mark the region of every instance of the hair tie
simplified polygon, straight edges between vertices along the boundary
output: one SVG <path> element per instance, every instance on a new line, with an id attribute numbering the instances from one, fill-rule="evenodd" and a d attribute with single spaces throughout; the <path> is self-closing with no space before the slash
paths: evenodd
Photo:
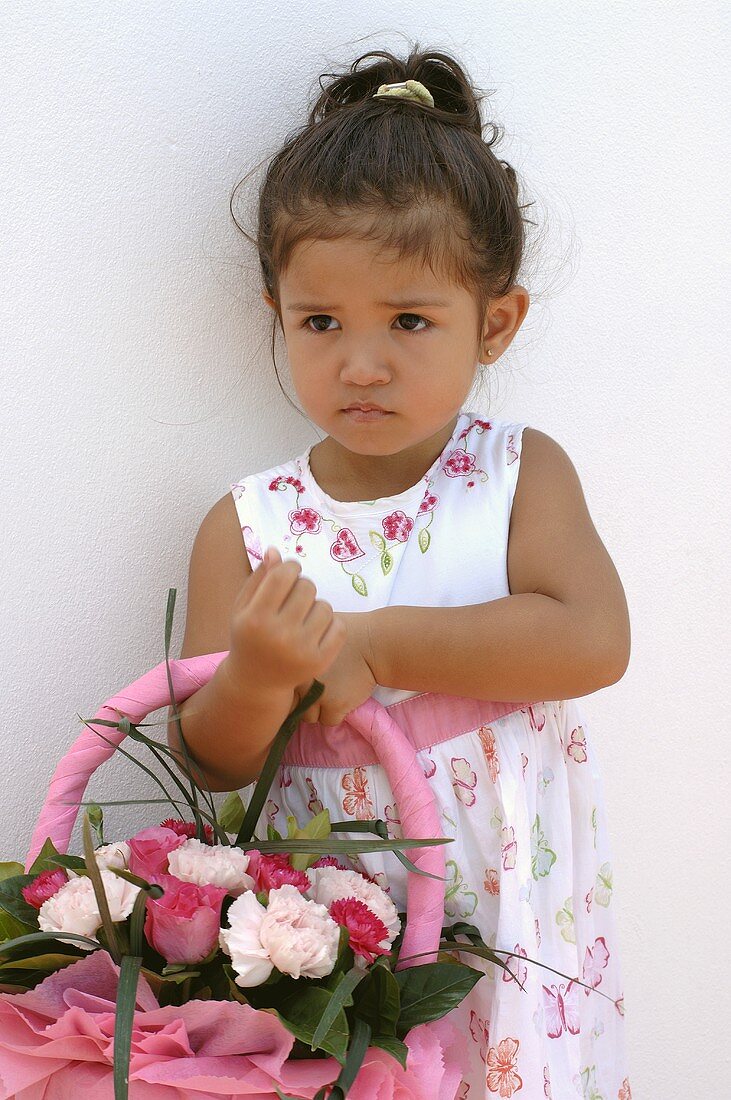
<path id="1" fill-rule="evenodd" d="M 415 100 L 431 107 L 435 106 L 432 94 L 420 81 L 410 79 L 406 81 L 380 85 L 373 98 L 389 96 Z"/>

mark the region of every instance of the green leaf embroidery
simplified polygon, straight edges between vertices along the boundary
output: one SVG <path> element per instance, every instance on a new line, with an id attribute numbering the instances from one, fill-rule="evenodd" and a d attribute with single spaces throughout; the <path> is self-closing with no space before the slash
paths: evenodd
<path id="1" fill-rule="evenodd" d="M 383 552 L 386 548 L 386 543 L 383 537 L 376 531 L 370 531 L 369 534 L 370 540 L 372 544 L 378 551 Z"/>
<path id="2" fill-rule="evenodd" d="M 352 574 L 352 584 L 357 593 L 365 597 L 368 595 L 366 583 L 362 577 L 357 574 Z"/>
<path id="3" fill-rule="evenodd" d="M 446 864 L 447 880 L 445 891 L 445 900 L 444 909 L 446 914 L 452 918 L 456 916 L 465 917 L 472 916 L 477 908 L 478 900 L 477 894 L 469 889 L 464 883 L 462 874 L 455 860 L 447 860 Z"/>
<path id="4" fill-rule="evenodd" d="M 387 575 L 390 571 L 393 565 L 393 558 L 389 551 L 385 550 L 384 551 L 381 556 L 381 566 L 383 574 Z"/>
<path id="5" fill-rule="evenodd" d="M 429 531 L 425 528 L 424 528 L 419 531 L 418 540 L 419 547 L 422 553 L 426 552 L 430 544 L 431 538 Z"/>

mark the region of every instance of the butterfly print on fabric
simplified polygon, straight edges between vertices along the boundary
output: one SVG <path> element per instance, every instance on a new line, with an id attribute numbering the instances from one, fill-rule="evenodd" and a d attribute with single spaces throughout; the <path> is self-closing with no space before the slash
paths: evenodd
<path id="1" fill-rule="evenodd" d="M 597 937 L 593 949 L 587 946 L 582 971 L 582 981 L 595 988 L 602 982 L 601 970 L 607 967 L 610 956 L 604 937 Z M 590 989 L 584 989 L 585 996 L 590 996 Z"/>
<path id="2" fill-rule="evenodd" d="M 498 1093 L 500 1097 L 510 1098 L 516 1092 L 522 1089 L 522 1079 L 517 1072 L 517 1057 L 520 1043 L 517 1038 L 509 1037 L 502 1040 L 496 1047 L 492 1047 L 488 1049 L 486 1083 L 489 1090 L 494 1093 Z"/>
<path id="3" fill-rule="evenodd" d="M 502 865 L 504 870 L 510 870 L 515 869 L 517 856 L 517 842 L 515 838 L 514 826 L 504 826 L 501 831 L 502 837 L 501 845 Z"/>
<path id="4" fill-rule="evenodd" d="M 632 1100 L 632 1096 L 629 1079 L 625 1077 L 618 1093 L 618 1100 Z"/>
<path id="5" fill-rule="evenodd" d="M 459 917 L 465 918 L 473 915 L 478 905 L 478 895 L 464 883 L 462 873 L 455 860 L 447 860 L 446 865 L 446 881 L 444 911 L 450 918 Z"/>
<path id="6" fill-rule="evenodd" d="M 279 812 L 280 808 L 272 799 L 268 799 L 265 806 L 265 813 L 267 821 L 274 827 L 275 820 Z"/>
<path id="7" fill-rule="evenodd" d="M 505 963 L 509 967 L 510 973 L 504 970 L 502 977 L 503 982 L 517 982 L 520 986 L 524 986 L 527 978 L 527 965 L 522 963 L 513 956 L 505 958 Z M 520 944 L 516 943 L 514 949 L 515 955 L 521 956 L 527 959 L 527 952 Z"/>
<path id="8" fill-rule="evenodd" d="M 608 907 L 610 903 L 613 889 L 613 875 L 610 863 L 606 862 L 601 866 L 597 872 L 596 882 L 594 890 L 594 900 L 596 904 L 604 907 Z"/>
<path id="9" fill-rule="evenodd" d="M 568 986 L 561 983 L 558 986 L 554 984 L 549 988 L 543 984 L 545 1019 L 546 1017 L 546 1033 L 551 1038 L 559 1038 L 563 1031 L 576 1035 L 580 1033 L 580 1019 L 578 1009 L 578 994 L 579 986 L 573 981 L 569 981 Z"/>
<path id="10" fill-rule="evenodd" d="M 453 774 L 452 784 L 456 795 L 465 806 L 470 807 L 474 805 L 476 800 L 474 789 L 477 784 L 477 775 L 466 758 L 451 758 L 451 767 Z"/>
<path id="11" fill-rule="evenodd" d="M 317 790 L 311 777 L 307 776 L 305 779 L 305 783 L 308 789 L 309 793 L 308 808 L 314 816 L 323 812 L 323 804 L 319 798 Z"/>
<path id="12" fill-rule="evenodd" d="M 534 879 L 547 876 L 550 872 L 557 859 L 556 853 L 548 845 L 540 824 L 540 815 L 537 815 L 531 830 L 531 868 Z"/>
<path id="13" fill-rule="evenodd" d="M 493 868 L 485 868 L 484 888 L 485 892 L 495 896 L 499 895 L 500 889 L 500 883 L 497 869 Z"/>
<path id="14" fill-rule="evenodd" d="M 586 763 L 588 758 L 585 735 L 582 727 L 580 726 L 571 731 L 570 740 L 566 747 L 566 753 L 575 763 Z"/>
<path id="15" fill-rule="evenodd" d="M 570 896 L 564 903 L 564 908 L 558 911 L 556 915 L 556 922 L 559 926 L 562 938 L 567 942 L 575 944 L 576 942 L 574 917 L 573 912 L 573 900 Z"/>
<path id="16" fill-rule="evenodd" d="M 521 708 L 521 712 L 527 715 L 529 719 L 530 727 L 538 733 L 544 728 L 546 722 L 545 709 L 542 704 L 529 705 L 525 708 Z"/>
<path id="17" fill-rule="evenodd" d="M 544 1086 L 543 1084 L 544 1097 L 548 1100 L 553 1100 L 551 1088 L 550 1072 L 548 1066 L 544 1066 L 543 1072 L 544 1078 Z"/>
<path id="18" fill-rule="evenodd" d="M 515 435 L 509 432 L 506 445 L 507 459 L 507 465 L 509 466 L 519 459 L 519 454 L 515 448 Z"/>
<path id="19" fill-rule="evenodd" d="M 485 1063 L 489 1044 L 489 1026 L 486 1021 L 478 1017 L 474 1010 L 470 1010 L 469 1028 L 473 1041 L 479 1044 L 480 1048 L 480 1058 Z"/>

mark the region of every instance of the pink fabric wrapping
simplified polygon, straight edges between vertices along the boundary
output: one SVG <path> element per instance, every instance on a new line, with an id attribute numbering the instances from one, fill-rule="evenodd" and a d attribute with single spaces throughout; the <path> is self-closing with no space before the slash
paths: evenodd
<path id="1" fill-rule="evenodd" d="M 335 1059 L 288 1060 L 294 1037 L 271 1012 L 260 1012 L 238 1002 L 192 1001 L 178 1007 L 160 1008 L 145 979 L 140 977 L 133 1025 L 129 1085 L 130 1100 L 198 1100 L 244 1096 L 276 1100 L 275 1083 L 286 1093 L 311 1099 L 321 1086 L 336 1079 L 340 1067 Z M 96 1100 L 113 1100 L 112 1064 L 116 991 L 119 971 L 106 952 L 98 951 L 45 979 L 38 987 L 23 994 L 0 994 L 0 1100 L 77 1100 L 83 1089 Z M 406 1071 L 386 1052 L 370 1047 L 349 1094 L 349 1100 L 453 1100 L 460 1085 L 466 1040 L 446 1018 L 413 1028 L 405 1038 L 409 1048 Z"/>
<path id="2" fill-rule="evenodd" d="M 118 720 L 120 714 L 127 716 L 133 724 L 140 722 L 150 713 L 171 703 L 166 666 L 164 661 L 106 702 L 82 732 L 58 765 L 33 834 L 26 864 L 28 868 L 48 836 L 59 851 L 66 852 L 78 810 L 89 780 L 94 771 L 111 756 L 124 737 L 122 731 L 100 725 L 97 730 L 113 744 L 108 744 L 94 733 L 94 719 Z M 432 792 L 409 741 L 384 706 L 371 697 L 348 715 L 346 723 L 372 745 L 388 776 L 396 803 L 400 809 L 404 837 L 434 837 L 439 835 L 440 824 Z M 443 919 L 444 883 L 446 864 L 445 844 L 411 850 L 408 855 L 418 867 L 440 878 L 410 874 L 407 886 L 407 920 L 401 954 L 407 961 L 402 965 L 417 965 L 435 961 Z M 183 702 L 209 680 L 227 653 L 219 653 L 168 661 L 176 702 Z"/>

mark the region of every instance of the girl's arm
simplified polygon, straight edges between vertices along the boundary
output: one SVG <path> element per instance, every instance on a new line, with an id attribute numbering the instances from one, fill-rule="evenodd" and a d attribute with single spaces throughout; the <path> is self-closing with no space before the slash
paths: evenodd
<path id="1" fill-rule="evenodd" d="M 630 627 L 626 598 L 617 571 L 592 523 L 577 473 L 567 454 L 552 438 L 535 429 L 524 428 L 518 481 L 511 513 L 508 554 L 508 582 L 511 595 L 484 603 L 457 607 L 388 606 L 368 613 L 371 664 L 378 684 L 410 691 L 434 692 L 487 700 L 527 702 L 582 697 L 620 680 L 627 668 L 630 652 Z"/>

